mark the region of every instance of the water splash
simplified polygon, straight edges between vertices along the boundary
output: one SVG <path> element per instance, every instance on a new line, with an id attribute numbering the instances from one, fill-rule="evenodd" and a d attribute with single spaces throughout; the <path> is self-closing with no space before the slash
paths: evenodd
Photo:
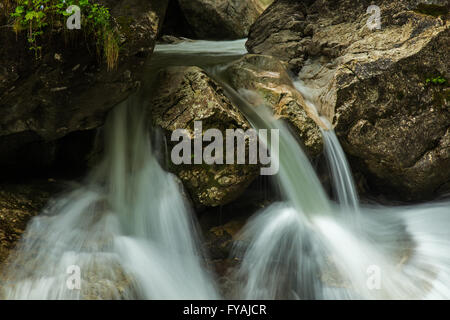
<path id="1" fill-rule="evenodd" d="M 213 280 L 205 271 L 200 252 L 193 219 L 180 191 L 180 185 L 172 175 L 162 170 L 152 150 L 144 113 L 131 101 L 114 109 L 106 125 L 107 142 L 105 159 L 81 187 L 60 198 L 42 214 L 34 219 L 29 225 L 6 273 L 6 284 L 3 289 L 4 297 L 10 299 L 213 299 L 218 297 Z M 67 284 L 68 279 L 67 268 L 72 265 L 79 266 L 81 273 L 81 290 L 72 290 Z"/>
<path id="2" fill-rule="evenodd" d="M 328 199 L 314 171 L 293 135 L 283 123 L 274 119 L 263 106 L 256 108 L 247 102 L 255 93 L 243 90 L 238 93 L 224 83 L 230 97 L 242 110 L 255 128 L 280 129 L 280 173 L 275 180 L 283 189 L 284 202 L 273 204 L 252 218 L 242 233 L 240 245 L 235 248 L 242 264 L 236 274 L 240 284 L 237 297 L 251 299 L 450 299 L 450 201 L 405 207 L 359 206 L 348 165 L 338 141 L 332 133 L 325 133 L 326 144 L 330 149 L 329 159 L 334 177 L 333 182 L 340 205 L 336 205 Z M 175 179 L 161 169 L 150 148 L 144 124 L 132 117 L 133 113 L 139 119 L 145 118 L 135 110 L 130 114 L 120 108 L 110 122 L 109 155 L 84 186 L 61 198 L 41 216 L 33 220 L 6 275 L 9 283 L 3 293 L 7 298 L 115 298 L 204 299 L 217 297 L 211 277 L 204 271 L 192 220 L 184 203 Z M 159 66 L 176 63 L 209 66 L 224 63 L 245 52 L 244 41 L 227 43 L 202 42 L 157 47 L 152 60 Z M 66 267 L 78 263 L 82 271 L 81 291 L 68 291 Z M 343 208 L 359 207 L 358 224 L 349 224 Z M 319 94 L 304 87 L 300 89 L 308 103 L 315 103 Z M 230 54 L 224 59 L 222 53 L 229 50 Z"/>
<path id="3" fill-rule="evenodd" d="M 409 207 L 396 207 L 360 208 L 351 172 L 341 147 L 333 131 L 324 131 L 324 137 L 333 178 L 333 186 L 338 195 L 339 206 L 333 206 L 325 196 L 312 167 L 306 164 L 307 159 L 289 130 L 260 106 L 252 106 L 246 101 L 261 101 L 251 96 L 257 93 L 244 90 L 235 91 L 228 86 L 224 85 L 233 101 L 238 105 L 255 128 L 280 129 L 280 152 L 280 173 L 277 180 L 284 192 L 285 202 L 271 205 L 250 220 L 240 236 L 243 240 L 235 249 L 235 254 L 242 260 L 236 275 L 240 288 L 240 297 L 247 299 L 427 299 L 431 298 L 450 299 L 450 254 L 448 250 L 450 243 L 450 202 Z M 349 216 L 355 219 L 357 223 L 349 223 Z"/>

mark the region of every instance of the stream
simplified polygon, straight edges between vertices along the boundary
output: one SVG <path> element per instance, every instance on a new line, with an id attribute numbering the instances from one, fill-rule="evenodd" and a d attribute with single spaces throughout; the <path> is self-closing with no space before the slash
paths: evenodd
<path id="1" fill-rule="evenodd" d="M 105 129 L 105 155 L 101 163 L 84 180 L 81 186 L 56 199 L 37 217 L 30 222 L 6 275 L 7 282 L 0 296 L 10 299 L 222 299 L 216 275 L 208 267 L 200 246 L 202 239 L 193 210 L 184 198 L 178 180 L 160 166 L 159 141 L 145 121 L 143 103 L 152 93 L 152 84 L 159 69 L 174 65 L 195 65 L 201 67 L 223 87 L 226 93 L 255 129 L 279 129 L 279 172 L 272 180 L 281 187 L 282 199 L 255 213 L 241 232 L 241 242 L 235 245 L 233 254 L 240 258 L 240 263 L 230 276 L 236 280 L 232 298 L 241 299 L 450 299 L 450 201 L 444 201 L 408 206 L 385 206 L 360 202 L 347 159 L 331 126 L 322 130 L 335 200 L 329 198 L 312 165 L 291 131 L 283 121 L 275 119 L 266 106 L 253 104 L 255 92 L 232 87 L 225 81 L 226 65 L 246 54 L 244 39 L 236 41 L 197 41 L 158 45 L 146 69 L 147 78 L 139 93 L 116 107 L 109 117 Z M 67 283 L 67 266 L 79 267 L 83 274 L 80 290 L 72 290 Z M 309 91 L 297 78 L 293 80 L 301 93 Z M 312 107 L 319 102 L 309 101 Z"/>

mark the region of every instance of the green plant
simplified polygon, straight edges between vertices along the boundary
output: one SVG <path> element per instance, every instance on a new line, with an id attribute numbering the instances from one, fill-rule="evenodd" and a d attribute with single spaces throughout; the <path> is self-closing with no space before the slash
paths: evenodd
<path id="1" fill-rule="evenodd" d="M 82 25 L 82 29 L 85 34 L 95 40 L 97 52 L 100 56 L 103 51 L 109 70 L 114 68 L 118 60 L 118 36 L 112 25 L 109 10 L 103 6 L 90 0 L 16 0 L 16 6 L 15 11 L 10 15 L 15 19 L 14 26 L 16 33 L 27 30 L 27 38 L 30 45 L 30 50 L 34 51 L 36 58 L 40 58 L 42 49 L 42 41 L 44 37 L 44 32 L 50 32 L 62 27 L 65 28 L 66 19 L 73 14 L 65 11 L 72 5 L 79 6 L 81 13 Z"/>
<path id="2" fill-rule="evenodd" d="M 426 83 L 441 84 L 443 84 L 447 82 L 447 80 L 441 76 L 436 76 L 438 77 L 428 78 L 426 79 Z"/>

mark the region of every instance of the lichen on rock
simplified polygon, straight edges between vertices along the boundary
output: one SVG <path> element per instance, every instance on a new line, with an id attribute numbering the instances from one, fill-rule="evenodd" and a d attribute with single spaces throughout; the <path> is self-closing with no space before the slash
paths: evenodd
<path id="1" fill-rule="evenodd" d="M 245 131 L 250 129 L 250 125 L 237 108 L 228 100 L 220 86 L 201 69 L 197 67 L 170 67 L 161 71 L 158 77 L 154 97 L 149 104 L 152 121 L 156 126 L 162 128 L 166 134 L 166 139 L 170 147 L 174 146 L 170 136 L 175 129 L 184 129 L 188 131 L 191 138 L 194 139 L 194 121 L 201 121 L 203 132 L 211 128 L 221 130 L 225 138 L 225 129 L 241 129 Z M 175 165 L 170 162 L 169 169 L 179 176 L 194 202 L 198 206 L 216 206 L 225 204 L 233 200 L 241 194 L 245 189 L 257 176 L 259 172 L 259 166 L 246 164 L 187 164 Z"/>
<path id="2" fill-rule="evenodd" d="M 427 15 L 423 8 L 448 8 L 448 1 L 405 1 L 381 1 L 377 4 L 381 10 L 381 29 L 370 30 L 367 25 L 370 14 L 365 13 L 370 2 L 358 1 L 311 1 L 277 0 L 265 12 L 252 27 L 247 45 L 250 52 L 272 55 L 287 63 L 299 76 L 305 87 L 314 93 L 319 114 L 328 118 L 333 124 L 345 151 L 351 156 L 350 160 L 354 169 L 363 172 L 373 190 L 388 196 L 408 200 L 426 199 L 447 192 L 450 179 L 450 154 L 447 145 L 450 116 L 448 97 L 449 61 L 448 47 L 449 39 L 448 10 L 439 10 Z"/>

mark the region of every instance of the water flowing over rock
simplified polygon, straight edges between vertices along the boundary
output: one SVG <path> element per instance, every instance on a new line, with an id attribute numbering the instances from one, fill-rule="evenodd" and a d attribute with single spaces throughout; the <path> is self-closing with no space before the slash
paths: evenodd
<path id="1" fill-rule="evenodd" d="M 156 125 L 164 129 L 169 145 L 173 146 L 177 143 L 170 143 L 172 131 L 179 129 L 187 129 L 191 137 L 194 138 L 194 121 L 202 121 L 203 131 L 212 128 L 221 130 L 225 139 L 225 129 L 249 129 L 250 125 L 240 112 L 228 99 L 218 84 L 206 75 L 204 71 L 197 67 L 171 67 L 161 71 L 157 80 L 158 85 L 155 92 L 155 97 L 150 104 L 153 121 Z M 169 169 L 179 176 L 196 204 L 206 206 L 216 206 L 225 204 L 233 200 L 240 195 L 259 173 L 257 165 L 224 164 L 204 165 L 200 164 L 192 165 L 176 165 L 171 164 Z"/>
<path id="2" fill-rule="evenodd" d="M 249 52 L 274 55 L 288 63 L 293 70 L 299 71 L 300 84 L 311 93 L 310 99 L 315 102 L 320 114 L 333 121 L 336 131 L 346 152 L 351 155 L 352 166 L 365 173 L 371 187 L 379 192 L 407 200 L 428 198 L 449 190 L 450 174 L 450 139 L 449 80 L 450 76 L 448 64 L 450 60 L 448 49 L 449 40 L 448 1 L 381 1 L 377 3 L 381 10 L 381 29 L 370 30 L 367 23 L 371 15 L 366 13 L 371 1 L 306 1 L 278 0 L 268 8 L 253 26 L 247 44 Z"/>
<path id="3" fill-rule="evenodd" d="M 201 39 L 240 39 L 246 37 L 251 26 L 264 9 L 265 6 L 258 0 L 249 0 L 245 1 L 237 0 L 178 0 L 179 4 L 183 12 L 186 19 L 197 37 Z"/>
<path id="4" fill-rule="evenodd" d="M 202 266 L 203 259 L 194 230 L 195 219 L 191 214 L 172 175 L 162 169 L 152 149 L 150 134 L 141 104 L 131 99 L 114 109 L 105 126 L 105 157 L 84 182 L 52 201 L 41 214 L 30 222 L 16 249 L 10 256 L 4 270 L 4 282 L 0 288 L 0 297 L 7 299 L 153 299 L 186 299 L 190 297 L 198 299 L 217 298 L 214 285 Z M 68 286 L 68 272 L 78 278 Z"/>
<path id="5" fill-rule="evenodd" d="M 0 166 L 15 166 L 17 158 L 29 157 L 26 162 L 30 163 L 42 157 L 48 158 L 45 163 L 53 161 L 53 147 L 46 142 L 58 140 L 72 132 L 90 130 L 103 125 L 107 112 L 114 106 L 128 97 L 139 85 L 143 71 L 143 64 L 153 49 L 158 32 L 162 23 L 168 0 L 149 1 L 145 0 L 105 1 L 103 3 L 109 8 L 120 34 L 120 51 L 118 64 L 116 70 L 108 71 L 105 63 L 100 63 L 99 58 L 95 56 L 95 47 L 88 48 L 83 31 L 71 30 L 65 31 L 63 26 L 56 30 L 47 30 L 53 38 L 42 46 L 42 58 L 37 60 L 29 49 L 25 32 L 16 35 L 12 28 L 4 27 L 0 28 L 0 121 L 0 144 L 4 152 L 0 155 Z M 71 36 L 75 34 L 83 38 L 75 47 L 61 35 L 67 32 Z M 32 148 L 38 149 L 31 155 L 21 151 Z M 6 24 L 6 18 L 1 14 L 0 20 Z"/>
<path id="6" fill-rule="evenodd" d="M 269 56 L 255 55 L 247 55 L 237 61 L 232 63 L 226 70 L 227 76 L 231 84 L 236 90 L 245 89 L 256 91 L 262 98 L 274 111 L 276 117 L 288 120 L 295 128 L 310 155 L 315 157 L 322 152 L 323 146 L 322 137 L 319 127 L 313 119 L 320 121 L 315 113 L 315 111 L 307 106 L 304 101 L 302 96 L 293 85 L 286 68 L 278 59 Z"/>
<path id="7" fill-rule="evenodd" d="M 0 186 L 0 266 L 4 262 L 7 257 L 24 231 L 27 224 L 30 219 L 39 213 L 46 204 L 51 195 L 61 190 L 62 186 L 54 181 L 38 181 L 25 184 L 12 184 L 2 183 Z M 1 277 L 0 279 L 0 287 L 1 285 Z"/>

